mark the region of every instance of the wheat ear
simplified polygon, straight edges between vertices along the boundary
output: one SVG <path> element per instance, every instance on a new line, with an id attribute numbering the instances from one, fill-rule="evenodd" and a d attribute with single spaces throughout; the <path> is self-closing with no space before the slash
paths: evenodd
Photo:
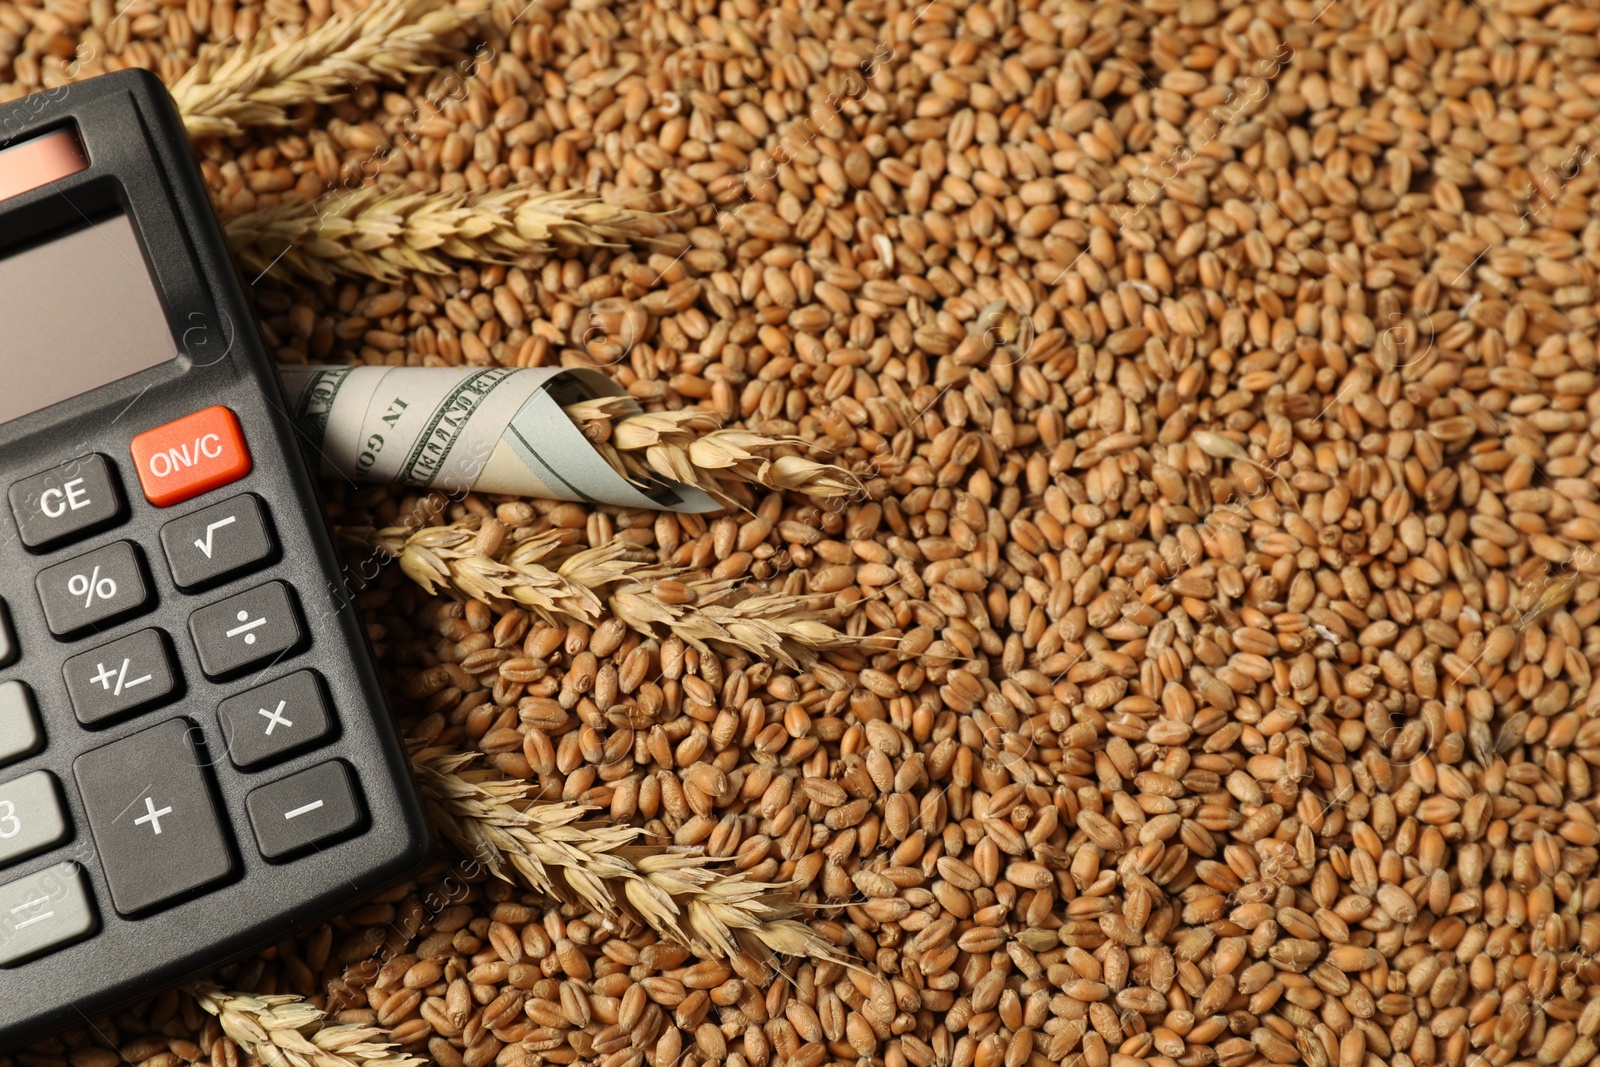
<path id="1" fill-rule="evenodd" d="M 419 748 L 411 753 L 412 768 L 431 819 L 441 833 L 500 879 L 511 882 L 513 872 L 532 890 L 563 900 L 580 902 L 611 922 L 625 914 L 705 958 L 728 958 L 742 951 L 769 960 L 773 953 L 833 959 L 833 947 L 793 916 L 799 908 L 782 897 L 784 887 L 750 881 L 708 856 L 639 845 L 641 828 L 584 822 L 594 809 L 568 803 L 528 804 L 529 783 L 500 778 L 490 771 L 466 769 L 477 756 L 443 748 Z"/>
<path id="2" fill-rule="evenodd" d="M 574 621 L 593 627 L 609 611 L 634 630 L 658 638 L 670 632 L 701 651 L 718 644 L 736 647 L 793 668 L 810 664 L 817 651 L 855 646 L 859 641 L 827 624 L 807 603 L 813 598 L 766 593 L 750 595 L 735 582 L 692 578 L 682 569 L 649 565 L 651 553 L 617 540 L 601 547 L 580 549 L 564 544 L 562 534 L 552 531 L 515 541 L 500 539 L 491 553 L 484 550 L 479 519 L 456 524 L 421 528 L 344 528 L 339 533 L 344 540 L 397 559 L 405 573 L 431 594 L 441 591 L 481 601 L 498 610 L 519 605 L 548 622 L 564 626 Z M 677 582 L 671 602 L 660 596 L 660 581 Z"/>
<path id="3" fill-rule="evenodd" d="M 358 85 L 379 81 L 394 81 L 414 73 L 436 70 L 439 56 L 458 50 L 466 41 L 460 31 L 476 16 L 470 5 L 434 0 L 380 0 L 360 10 L 335 16 L 317 28 L 264 48 L 211 47 L 170 89 L 191 136 L 233 136 L 255 126 L 281 126 L 289 123 L 289 109 L 305 103 L 326 103 L 342 98 Z"/>
<path id="4" fill-rule="evenodd" d="M 618 474 L 645 488 L 661 477 L 695 486 L 728 504 L 733 482 L 748 482 L 773 490 L 792 490 L 821 498 L 845 497 L 862 491 L 859 481 L 842 468 L 792 455 L 774 455 L 775 450 L 788 446 L 814 447 L 799 437 L 771 437 L 739 429 L 722 429 L 717 414 L 697 409 L 640 413 L 631 398 L 602 397 L 571 404 L 563 409 Z"/>
<path id="5" fill-rule="evenodd" d="M 387 1033 L 374 1027 L 351 1025 L 324 1025 L 325 1014 L 299 997 L 286 995 L 261 996 L 227 991 L 204 983 L 189 990 L 201 1007 L 218 1018 L 224 1032 L 248 1055 L 257 1058 L 266 1067 L 426 1067 L 426 1061 L 395 1051 L 396 1045 L 381 1040 Z"/>
<path id="6" fill-rule="evenodd" d="M 236 217 L 226 223 L 227 237 L 238 259 L 252 272 L 283 269 L 326 283 L 338 276 L 369 277 L 396 283 L 410 270 L 436 275 L 456 272 L 462 262 L 520 263 L 559 244 L 585 246 L 619 244 L 638 235 L 639 222 L 647 213 L 608 204 L 584 190 L 548 191 L 519 185 L 476 195 L 458 192 L 422 193 L 386 190 L 379 186 L 326 194 L 314 201 L 290 200 Z"/>

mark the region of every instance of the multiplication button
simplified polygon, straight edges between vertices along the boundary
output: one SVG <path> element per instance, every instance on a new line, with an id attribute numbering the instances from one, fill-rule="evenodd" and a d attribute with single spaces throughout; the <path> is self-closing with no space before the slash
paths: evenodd
<path id="1" fill-rule="evenodd" d="M 300 645 L 303 634 L 292 595 L 285 583 L 273 581 L 196 611 L 190 616 L 189 627 L 204 673 L 211 678 L 225 677 L 278 657 Z"/>
<path id="2" fill-rule="evenodd" d="M 83 534 L 116 518 L 122 511 L 121 495 L 110 463 L 103 455 L 89 454 L 73 459 L 58 467 L 24 479 L 10 486 L 8 496 L 22 542 L 30 548 L 39 548 L 70 537 Z"/>
<path id="3" fill-rule="evenodd" d="M 332 760 L 253 791 L 246 797 L 246 808 L 262 855 L 269 860 L 282 859 L 315 845 L 349 833 L 361 825 L 363 816 L 352 772 L 343 761 Z"/>
<path id="4" fill-rule="evenodd" d="M 73 767 L 116 910 L 124 916 L 140 912 L 226 878 L 235 869 L 232 852 L 202 767 L 207 763 L 195 742 L 196 728 L 184 719 L 173 719 L 77 757 Z"/>
<path id="5" fill-rule="evenodd" d="M 219 706 L 218 713 L 231 761 L 239 768 L 251 768 L 277 759 L 319 741 L 330 732 L 331 718 L 318 676 L 313 671 L 300 671 L 286 677 L 226 699 Z"/>
<path id="6" fill-rule="evenodd" d="M 36 578 L 36 587 L 50 630 L 58 636 L 64 636 L 131 613 L 145 606 L 149 597 L 138 550 L 130 542 L 119 541 L 43 570 Z"/>
<path id="7" fill-rule="evenodd" d="M 133 711 L 153 706 L 172 696 L 178 687 L 177 673 L 164 636 L 159 630 L 147 629 L 68 659 L 63 666 L 63 675 L 69 697 L 79 722 L 85 725 L 96 725 Z"/>

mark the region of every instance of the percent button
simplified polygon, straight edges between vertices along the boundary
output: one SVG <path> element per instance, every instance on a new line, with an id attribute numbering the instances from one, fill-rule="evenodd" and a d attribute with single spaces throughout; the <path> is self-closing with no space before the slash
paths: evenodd
<path id="1" fill-rule="evenodd" d="M 189 627 L 204 673 L 211 678 L 227 677 L 257 665 L 278 659 L 296 649 L 302 642 L 303 632 L 292 594 L 285 583 L 274 581 L 254 588 L 194 612 L 189 618 Z"/>
<path id="2" fill-rule="evenodd" d="M 131 542 L 120 541 L 47 568 L 38 574 L 36 586 L 49 628 L 56 636 L 66 636 L 132 613 L 146 605 L 149 594 L 138 549 Z"/>

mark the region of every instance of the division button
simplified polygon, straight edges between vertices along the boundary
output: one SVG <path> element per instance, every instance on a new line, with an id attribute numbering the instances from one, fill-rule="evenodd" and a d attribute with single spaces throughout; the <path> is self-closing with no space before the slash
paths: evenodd
<path id="1" fill-rule="evenodd" d="M 186 720 L 173 719 L 77 757 L 74 772 L 110 888 L 113 904 L 120 914 L 131 915 L 175 899 L 223 879 L 235 870 L 232 853 L 202 767 L 206 761 L 193 739 L 199 731 Z"/>
<path id="2" fill-rule="evenodd" d="M 219 706 L 218 713 L 231 761 L 239 768 L 250 768 L 275 760 L 318 741 L 330 733 L 331 719 L 319 677 L 313 671 L 301 671 L 286 677 L 226 699 Z"/>
<path id="3" fill-rule="evenodd" d="M 65 839 L 68 834 L 68 822 L 53 775 L 45 771 L 36 771 L 0 785 L 0 868 L 49 847 Z"/>
<path id="4" fill-rule="evenodd" d="M 36 752 L 42 745 L 44 739 L 32 694 L 28 687 L 20 681 L 13 680 L 0 683 L 0 766 Z"/>
<path id="5" fill-rule="evenodd" d="M 177 673 L 163 633 L 148 628 L 96 649 L 69 658 L 63 666 L 63 674 L 69 697 L 79 722 L 85 725 L 95 725 L 137 710 L 150 707 L 171 697 L 178 688 Z"/>
<path id="6" fill-rule="evenodd" d="M 97 918 L 80 869 L 76 863 L 64 862 L 0 886 L 0 967 L 8 967 L 83 938 L 96 930 Z"/>
<path id="7" fill-rule="evenodd" d="M 303 633 L 290 590 L 284 583 L 273 581 L 198 610 L 189 617 L 189 628 L 204 672 L 208 677 L 222 678 L 276 658 L 300 645 Z"/>
<path id="8" fill-rule="evenodd" d="M 58 636 L 67 635 L 130 613 L 144 606 L 149 598 L 137 549 L 128 541 L 119 541 L 45 569 L 36 577 L 36 587 L 50 630 Z"/>
<path id="9" fill-rule="evenodd" d="M 271 556 L 274 547 L 269 525 L 260 501 L 252 494 L 243 494 L 165 524 L 160 533 L 161 542 L 175 582 L 182 589 L 189 590 L 210 584 L 253 568 Z"/>
<path id="10" fill-rule="evenodd" d="M 113 520 L 122 512 L 122 499 L 111 464 L 103 455 L 89 454 L 76 458 L 48 471 L 23 479 L 10 487 L 8 495 L 22 542 L 30 548 L 39 548 L 89 531 Z"/>
<path id="11" fill-rule="evenodd" d="M 332 760 L 253 791 L 246 797 L 246 808 L 262 855 L 269 860 L 284 858 L 314 845 L 348 833 L 361 825 L 363 816 L 352 771 L 343 761 Z"/>

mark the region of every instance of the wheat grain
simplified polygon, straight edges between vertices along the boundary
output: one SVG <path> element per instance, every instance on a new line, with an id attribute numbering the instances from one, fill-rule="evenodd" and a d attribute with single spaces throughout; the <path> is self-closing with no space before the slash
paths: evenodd
<path id="1" fill-rule="evenodd" d="M 290 109 L 309 103 L 324 104 L 343 98 L 361 84 L 397 80 L 408 74 L 430 70 L 465 43 L 464 29 L 477 14 L 471 5 L 433 0 L 377 0 L 366 8 L 335 16 L 314 29 L 266 47 L 213 47 L 203 51 L 191 68 L 169 88 L 191 136 L 233 136 L 255 126 L 282 126 L 290 124 Z"/>
<path id="2" fill-rule="evenodd" d="M 426 1061 L 397 1052 L 395 1044 L 376 1040 L 386 1035 L 375 1027 L 353 1025 L 325 1025 L 325 1014 L 299 997 L 290 995 L 259 996 L 225 991 L 211 984 L 201 984 L 189 990 L 199 1005 L 219 1020 L 224 1031 L 246 1054 L 257 1058 L 266 1067 L 424 1067 Z"/>
<path id="3" fill-rule="evenodd" d="M 350 193 L 329 193 L 315 201 L 289 200 L 236 217 L 225 225 L 234 254 L 253 274 L 278 269 L 327 283 L 341 276 L 397 281 L 411 272 L 450 274 L 463 262 L 522 263 L 559 245 L 593 246 L 619 244 L 637 235 L 641 212 L 612 206 L 583 191 L 552 192 L 519 185 L 478 194 L 446 192 L 430 194 L 390 190 L 373 185 Z"/>

